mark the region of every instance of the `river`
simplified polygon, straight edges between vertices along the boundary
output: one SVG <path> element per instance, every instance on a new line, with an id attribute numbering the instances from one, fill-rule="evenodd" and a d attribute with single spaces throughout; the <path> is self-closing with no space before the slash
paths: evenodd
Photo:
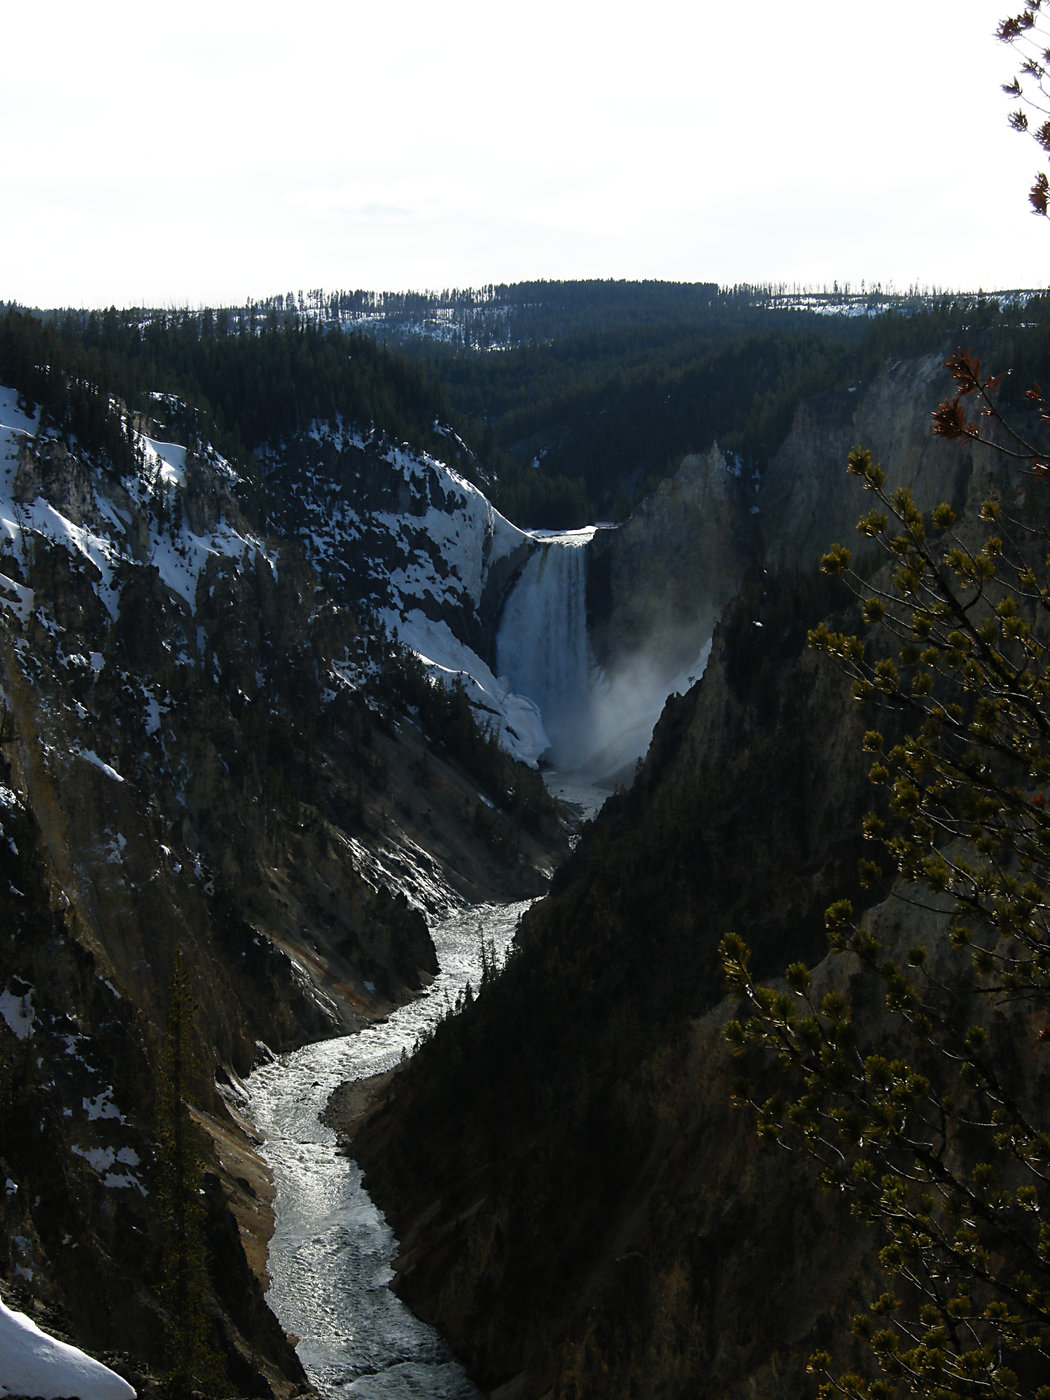
<path id="1" fill-rule="evenodd" d="M 474 1400 L 479 1395 L 439 1334 L 413 1316 L 389 1289 L 397 1247 L 393 1233 L 364 1190 L 359 1166 L 338 1152 L 335 1134 L 318 1117 L 335 1087 L 343 1082 L 364 1078 L 396 1066 L 404 1052 L 411 1053 L 421 1033 L 441 1018 L 468 981 L 477 989 L 481 976 L 483 941 L 501 964 L 526 903 L 477 906 L 450 913 L 431 928 L 441 972 L 427 993 L 357 1035 L 311 1044 L 254 1070 L 247 1083 L 252 1117 L 265 1138 L 263 1151 L 274 1175 L 276 1226 L 269 1253 L 270 1290 L 266 1298 L 285 1330 L 299 1339 L 297 1350 L 309 1378 L 323 1397 L 354 1397 L 360 1400 Z"/>

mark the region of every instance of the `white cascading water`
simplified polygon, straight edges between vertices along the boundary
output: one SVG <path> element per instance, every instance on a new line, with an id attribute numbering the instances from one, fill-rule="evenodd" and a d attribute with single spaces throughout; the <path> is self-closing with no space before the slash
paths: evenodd
<path id="1" fill-rule="evenodd" d="M 630 778 L 638 761 L 645 755 L 657 720 L 670 693 L 685 693 L 704 671 L 710 650 L 710 638 L 705 639 L 699 652 L 669 672 L 668 657 L 682 648 L 668 645 L 671 635 L 665 630 L 642 638 L 599 670 L 592 655 L 587 628 L 587 547 L 600 526 L 535 538 L 537 546 L 511 589 L 500 619 L 496 641 L 496 668 L 511 690 L 537 705 L 550 746 L 543 758 L 556 772 L 545 775 L 552 790 L 586 811 L 600 805 L 602 794 Z"/>
<path id="2" fill-rule="evenodd" d="M 586 755 L 592 662 L 587 631 L 586 600 L 586 547 L 595 534 L 593 528 L 541 538 L 506 601 L 499 624 L 496 644 L 498 673 L 508 681 L 512 690 L 533 700 L 540 708 L 546 733 L 551 743 L 550 760 L 557 768 L 575 768 Z"/>

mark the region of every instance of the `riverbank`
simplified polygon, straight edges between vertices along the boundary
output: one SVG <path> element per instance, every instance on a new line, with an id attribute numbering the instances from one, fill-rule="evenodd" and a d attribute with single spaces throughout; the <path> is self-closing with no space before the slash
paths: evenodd
<path id="1" fill-rule="evenodd" d="M 374 1110 L 385 1093 L 395 1071 L 387 1070 L 363 1079 L 342 1083 L 333 1091 L 320 1115 L 321 1122 L 334 1131 L 339 1142 L 341 1151 L 349 1154 L 355 1129 L 360 1121 Z"/>

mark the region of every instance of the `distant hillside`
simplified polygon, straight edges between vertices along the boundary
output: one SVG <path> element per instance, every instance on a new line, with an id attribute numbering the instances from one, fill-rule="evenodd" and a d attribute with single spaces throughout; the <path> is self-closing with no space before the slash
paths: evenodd
<path id="1" fill-rule="evenodd" d="M 1017 363 L 1014 341 L 1037 342 L 1046 304 L 1040 294 L 1023 291 L 963 294 L 832 287 L 815 292 L 798 288 L 652 282 L 539 282 L 426 292 L 309 291 L 285 293 L 240 307 L 192 312 L 47 312 L 47 321 L 80 340 L 90 377 L 115 385 L 128 402 L 162 382 L 187 401 L 210 409 L 209 437 L 233 458 L 271 432 L 304 422 L 322 404 L 334 403 L 397 439 L 438 452 L 472 480 L 483 482 L 500 511 L 524 527 L 569 528 L 598 519 L 621 519 L 689 454 L 716 443 L 759 474 L 786 433 L 800 398 L 855 385 L 895 360 L 981 339 L 1003 349 L 1002 362 Z M 457 444 L 435 442 L 434 419 L 453 429 Z"/>
<path id="2" fill-rule="evenodd" d="M 811 292 L 800 288 L 652 282 L 536 282 L 424 293 L 315 292 L 272 298 L 250 316 L 363 331 L 427 364 L 442 383 L 461 432 L 475 447 L 493 479 L 494 498 L 504 513 L 524 525 L 566 528 L 596 519 L 621 518 L 688 453 L 704 451 L 716 442 L 759 473 L 788 430 L 795 405 L 806 396 L 853 385 L 895 359 L 995 332 L 1003 344 L 1042 319 L 1041 300 L 1032 292 L 950 294 L 915 288 L 902 292 L 834 286 Z"/>

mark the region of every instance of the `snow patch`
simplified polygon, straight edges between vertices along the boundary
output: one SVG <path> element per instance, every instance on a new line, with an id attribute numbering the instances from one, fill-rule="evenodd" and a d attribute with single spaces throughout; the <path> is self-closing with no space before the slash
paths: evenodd
<path id="1" fill-rule="evenodd" d="M 91 750 L 74 745 L 72 751 L 101 770 L 108 777 L 119 783 L 124 783 L 124 778 L 112 766 L 103 760 Z"/>
<path id="2" fill-rule="evenodd" d="M 4 386 L 0 386 L 0 428 L 13 435 L 35 435 L 39 425 L 39 414 L 36 410 L 28 416 L 18 404 L 19 396 L 15 390 Z"/>
<path id="3" fill-rule="evenodd" d="M 137 1391 L 113 1371 L 80 1350 L 45 1333 L 27 1315 L 11 1310 L 0 1300 L 0 1396 L 34 1396 L 46 1400 L 74 1396 L 82 1400 L 134 1400 Z"/>
<path id="4" fill-rule="evenodd" d="M 90 1122 L 105 1119 L 115 1119 L 123 1124 L 124 1118 L 112 1099 L 112 1088 L 108 1086 L 92 1099 L 82 1097 L 82 1107 Z"/>
<path id="5" fill-rule="evenodd" d="M 117 1189 L 137 1188 L 143 1196 L 147 1194 L 145 1188 L 132 1171 L 114 1172 L 113 1168 L 119 1164 L 127 1168 L 133 1168 L 140 1165 L 140 1160 L 133 1148 L 128 1147 L 116 1149 L 111 1146 L 99 1148 L 84 1148 L 73 1144 L 70 1149 L 74 1154 L 84 1159 L 103 1179 L 103 1184 L 106 1188 Z"/>
<path id="6" fill-rule="evenodd" d="M 24 625 L 32 613 L 35 604 L 33 591 L 9 578 L 5 575 L 0 575 L 0 606 L 7 609 L 17 617 L 20 623 Z M 0 521 L 0 526 L 5 525 L 6 521 Z"/>
<path id="7" fill-rule="evenodd" d="M 461 683 L 480 728 L 494 728 L 501 745 L 517 759 L 534 766 L 551 745 L 536 701 L 514 692 L 506 679 L 496 677 L 489 666 L 469 647 L 455 636 L 446 622 L 433 620 L 417 609 L 401 617 L 387 611 L 380 618 L 402 644 L 417 655 L 433 679 L 450 687 Z"/>
<path id="8" fill-rule="evenodd" d="M 7 988 L 0 995 L 0 1015 L 16 1037 L 21 1040 L 28 1039 L 32 1034 L 37 1022 L 35 1016 L 32 999 L 33 989 L 29 988 L 25 993 L 17 994 Z"/>

